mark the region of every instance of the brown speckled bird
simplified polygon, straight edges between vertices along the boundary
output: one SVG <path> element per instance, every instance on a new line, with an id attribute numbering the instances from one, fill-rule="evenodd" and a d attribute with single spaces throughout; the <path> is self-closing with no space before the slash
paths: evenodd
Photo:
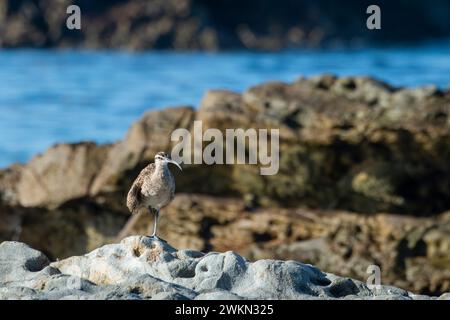
<path id="1" fill-rule="evenodd" d="M 161 208 L 167 205 L 173 200 L 175 192 L 175 180 L 168 167 L 168 163 L 173 163 L 181 170 L 182 170 L 179 164 L 171 159 L 170 156 L 163 152 L 160 152 L 155 155 L 155 162 L 150 164 L 143 169 L 135 180 L 130 189 L 127 196 L 127 206 L 132 214 L 138 213 L 142 208 L 147 209 L 155 214 L 152 237 L 158 239 L 156 235 L 157 227 L 159 216 L 159 212 Z"/>

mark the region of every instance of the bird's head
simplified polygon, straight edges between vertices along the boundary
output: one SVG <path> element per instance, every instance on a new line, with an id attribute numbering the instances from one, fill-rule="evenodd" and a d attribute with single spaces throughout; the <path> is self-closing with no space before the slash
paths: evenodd
<path id="1" fill-rule="evenodd" d="M 160 163 L 165 164 L 170 163 L 175 164 L 181 171 L 182 169 L 181 167 L 176 161 L 172 160 L 170 156 L 164 152 L 158 152 L 155 156 L 155 162 L 156 164 Z"/>

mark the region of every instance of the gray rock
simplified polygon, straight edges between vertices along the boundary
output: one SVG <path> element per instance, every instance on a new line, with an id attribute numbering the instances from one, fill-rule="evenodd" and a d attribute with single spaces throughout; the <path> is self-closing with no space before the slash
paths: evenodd
<path id="1" fill-rule="evenodd" d="M 231 251 L 223 253 L 213 252 L 206 254 L 192 250 L 177 250 L 165 242 L 142 236 L 131 236 L 116 244 L 105 245 L 83 256 L 76 256 L 52 263 L 40 252 L 18 242 L 5 242 L 0 245 L 0 299 L 59 299 L 70 300 L 93 299 L 159 299 L 182 300 L 190 299 L 207 300 L 221 299 L 225 300 L 250 299 L 380 299 L 396 300 L 427 299 L 427 296 L 418 296 L 401 289 L 389 286 L 382 286 L 372 289 L 360 281 L 325 273 L 313 266 L 294 261 L 262 260 L 251 262 Z M 446 295 L 442 295 L 439 299 L 447 299 Z"/>
<path id="2" fill-rule="evenodd" d="M 438 300 L 450 300 L 450 293 L 446 293 L 442 294 L 441 296 L 439 296 Z"/>
<path id="3" fill-rule="evenodd" d="M 194 300 L 243 300 L 244 298 L 238 295 L 225 290 L 215 290 L 211 291 L 206 291 L 202 292 L 194 298 L 196 299 Z"/>
<path id="4" fill-rule="evenodd" d="M 432 297 L 424 295 L 422 295 L 410 294 L 411 298 L 414 300 L 432 300 L 436 299 L 436 297 Z"/>
<path id="5" fill-rule="evenodd" d="M 4 242 L 0 244 L 0 285 L 5 284 L 9 284 L 19 282 L 25 282 L 45 274 L 49 275 L 53 272 L 50 268 L 45 268 L 50 262 L 44 254 L 31 248 L 25 244 L 18 242 Z"/>
<path id="6" fill-rule="evenodd" d="M 412 298 L 408 296 L 396 295 L 378 295 L 380 296 L 375 296 L 371 299 L 376 300 L 412 300 Z"/>

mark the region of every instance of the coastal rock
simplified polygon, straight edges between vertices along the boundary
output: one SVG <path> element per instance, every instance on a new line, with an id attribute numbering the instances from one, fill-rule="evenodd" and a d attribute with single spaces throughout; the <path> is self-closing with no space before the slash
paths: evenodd
<path id="1" fill-rule="evenodd" d="M 255 86 L 241 93 L 218 90 L 207 91 L 197 111 L 189 106 L 150 111 L 132 125 L 124 140 L 111 145 L 97 145 L 93 143 L 63 144 L 52 147 L 26 164 L 17 164 L 0 171 L 0 240 L 15 240 L 27 243 L 43 252 L 52 259 L 63 258 L 92 250 L 115 239 L 128 218 L 124 200 L 132 181 L 143 167 L 153 160 L 154 152 L 171 150 L 170 133 L 177 128 L 192 130 L 194 120 L 202 120 L 203 129 L 250 128 L 280 129 L 280 170 L 275 176 L 261 176 L 257 165 L 183 165 L 183 172 L 174 171 L 177 183 L 177 195 L 173 204 L 164 210 L 161 231 L 173 245 L 205 251 L 216 250 L 222 251 L 233 250 L 251 259 L 271 258 L 292 259 L 310 262 L 324 270 L 357 279 L 365 279 L 367 266 L 373 264 L 381 265 L 386 281 L 419 294 L 436 294 L 449 291 L 448 214 L 442 214 L 450 209 L 450 153 L 450 90 L 442 91 L 432 87 L 416 88 L 397 88 L 371 78 L 321 75 L 309 79 L 301 78 L 291 83 L 271 82 Z M 143 217 L 131 232 L 143 234 L 152 219 Z"/>
<path id="2" fill-rule="evenodd" d="M 252 260 L 275 258 L 286 260 L 293 259 L 313 264 L 325 271 L 362 280 L 368 277 L 367 269 L 372 265 L 378 265 L 382 271 L 382 281 L 405 288 L 415 293 L 436 294 L 450 290 L 449 256 L 450 238 L 450 217 L 448 213 L 431 218 L 412 217 L 390 214 L 379 214 L 368 216 L 349 212 L 328 210 L 265 208 L 248 210 L 244 201 L 232 198 L 228 199 L 188 194 L 178 194 L 174 201 L 164 210 L 160 225 L 160 234 L 176 247 L 187 247 L 204 251 L 225 251 L 232 250 Z M 129 234 L 145 233 L 153 221 L 147 216 L 142 216 Z"/>
<path id="3" fill-rule="evenodd" d="M 131 126 L 124 140 L 119 142 L 115 145 L 109 151 L 100 171 L 93 182 L 89 192 L 94 195 L 100 193 L 116 191 L 122 187 L 126 187 L 133 182 L 133 176 L 139 173 L 135 170 L 142 166 L 146 166 L 153 158 L 156 153 L 162 150 L 169 150 L 172 145 L 170 138 L 172 132 L 178 128 L 188 128 L 195 112 L 191 107 L 179 107 L 162 110 L 150 111 L 144 114 L 142 118 Z M 123 194 L 129 190 L 121 190 Z"/>
<path id="4" fill-rule="evenodd" d="M 450 225 L 449 213 L 432 218 L 411 217 L 389 214 L 379 214 L 368 217 L 356 213 L 329 210 L 262 208 L 249 210 L 244 200 L 233 198 L 225 198 L 188 194 L 178 194 L 173 202 L 163 210 L 159 229 L 160 235 L 177 247 L 185 247 L 206 252 L 232 250 L 252 260 L 274 258 L 286 260 L 291 259 L 313 264 L 325 271 L 362 280 L 367 278 L 367 267 L 377 265 L 381 268 L 383 281 L 409 290 L 417 294 L 438 294 L 450 290 L 449 257 L 450 238 L 448 229 Z M 51 259 L 62 258 L 83 253 L 115 240 L 128 218 L 123 212 L 107 211 L 96 204 L 77 201 L 50 211 L 43 209 L 18 209 L 3 218 L 0 230 L 5 237 L 22 241 L 45 252 Z M 149 215 L 142 215 L 128 234 L 146 234 L 153 220 Z"/>
<path id="5" fill-rule="evenodd" d="M 258 165 L 186 165 L 183 174 L 176 172 L 177 190 L 182 192 L 251 198 L 253 205 L 291 207 L 302 205 L 314 208 L 334 208 L 365 213 L 388 212 L 422 215 L 430 215 L 440 213 L 450 208 L 449 168 L 450 130 L 450 93 L 427 87 L 415 89 L 395 88 L 377 80 L 363 77 L 335 77 L 330 74 L 306 79 L 302 78 L 292 83 L 270 82 L 250 88 L 241 94 L 222 90 L 207 92 L 197 111 L 189 107 L 171 108 L 149 112 L 131 126 L 124 140 L 112 145 L 99 146 L 89 143 L 57 145 L 31 160 L 28 164 L 7 169 L 0 174 L 0 194 L 7 204 L 34 207 L 56 206 L 76 198 L 89 197 L 101 204 L 118 211 L 126 211 L 123 202 L 134 176 L 153 159 L 155 153 L 161 150 L 170 151 L 174 144 L 169 136 L 176 128 L 185 128 L 192 132 L 194 120 L 202 121 L 203 129 L 216 128 L 224 132 L 226 128 L 259 129 L 278 129 L 280 140 L 280 160 L 277 175 L 261 176 Z"/>
<path id="6" fill-rule="evenodd" d="M 62 144 L 56 145 L 48 150 L 42 155 L 35 156 L 21 171 L 17 186 L 18 197 L 20 205 L 27 207 L 35 207 L 56 206 L 67 201 L 85 196 L 88 192 L 92 183 L 93 179 L 101 167 L 106 157 L 106 152 L 109 148 L 109 145 L 99 146 L 93 143 L 80 143 L 78 144 Z"/>
<path id="7" fill-rule="evenodd" d="M 346 44 L 351 45 L 378 42 L 398 42 L 426 40 L 440 37 L 448 38 L 450 31 L 450 24 L 445 14 L 438 14 L 448 12 L 450 7 L 447 1 L 435 2 L 432 8 L 419 0 L 411 0 L 409 6 L 386 0 L 380 0 L 376 3 L 386 12 L 402 12 L 403 16 L 410 20 L 414 19 L 415 23 L 409 23 L 407 27 L 393 15 L 386 15 L 383 19 L 383 25 L 388 26 L 374 32 L 368 32 L 352 19 L 356 16 L 363 17 L 370 3 L 354 0 L 350 0 L 338 6 L 332 5 L 329 0 L 308 1 L 268 0 L 249 0 L 245 2 L 234 0 L 201 1 L 197 0 L 144 0 L 118 1 L 98 0 L 94 3 L 86 0 L 61 0 L 50 7 L 45 0 L 0 0 L 0 47 L 77 47 L 100 48 L 122 48 L 138 50 L 153 49 L 190 50 L 194 49 L 213 50 L 236 48 L 244 48 L 266 50 L 279 50 L 284 48 L 330 46 L 339 48 Z M 66 29 L 67 9 L 71 4 L 79 5 L 81 12 L 81 30 Z M 266 15 L 270 11 L 270 20 Z"/>
<path id="8" fill-rule="evenodd" d="M 448 151 L 450 147 L 450 96 L 448 92 L 430 91 L 425 88 L 411 90 L 392 87 L 382 82 L 369 78 L 341 78 L 325 75 L 309 79 L 302 78 L 292 84 L 270 82 L 250 88 L 241 94 L 223 91 L 211 91 L 206 94 L 197 113 L 196 120 L 202 120 L 204 128 L 219 128 L 223 133 L 226 128 L 279 129 L 280 143 L 280 167 L 278 173 L 272 176 L 262 176 L 254 165 L 235 165 L 230 167 L 226 187 L 222 189 L 221 195 L 237 193 L 251 196 L 260 206 L 291 206 L 304 205 L 314 208 L 337 208 L 365 213 L 388 212 L 423 215 L 443 212 L 450 207 L 448 181 L 450 177 Z M 201 180 L 209 185 L 210 180 Z"/>
<path id="9" fill-rule="evenodd" d="M 0 267 L 2 271 L 0 281 L 0 298 L 33 299 L 211 299 L 219 298 L 224 299 L 405 299 L 412 300 L 414 295 L 402 289 L 383 285 L 372 289 L 362 282 L 325 273 L 313 266 L 294 261 L 262 260 L 251 262 L 231 251 L 222 253 L 212 252 L 207 254 L 191 250 L 177 250 L 165 242 L 141 236 L 134 236 L 123 239 L 120 243 L 105 245 L 85 255 L 50 263 L 43 254 L 21 243 L 15 242 L 5 242 L 0 245 Z"/>

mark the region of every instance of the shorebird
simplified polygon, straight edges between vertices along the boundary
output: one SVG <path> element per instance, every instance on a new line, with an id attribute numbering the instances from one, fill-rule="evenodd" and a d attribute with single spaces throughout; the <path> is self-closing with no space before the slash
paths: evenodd
<path id="1" fill-rule="evenodd" d="M 127 206 L 131 213 L 134 214 L 138 213 L 140 210 L 145 209 L 154 214 L 153 232 L 150 237 L 158 239 L 156 235 L 160 209 L 166 206 L 173 200 L 175 192 L 175 180 L 168 167 L 168 163 L 174 164 L 181 170 L 182 170 L 179 164 L 171 159 L 170 156 L 163 152 L 158 152 L 155 156 L 155 162 L 148 165 L 143 169 L 133 183 L 127 195 Z"/>

